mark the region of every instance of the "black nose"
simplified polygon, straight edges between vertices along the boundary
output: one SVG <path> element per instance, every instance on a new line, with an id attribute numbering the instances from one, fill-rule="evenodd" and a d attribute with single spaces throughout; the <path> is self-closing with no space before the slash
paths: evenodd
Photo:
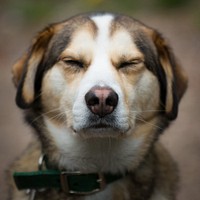
<path id="1" fill-rule="evenodd" d="M 107 87 L 97 87 L 99 86 L 92 88 L 91 90 L 86 93 L 85 98 L 86 103 L 91 112 L 99 116 L 100 117 L 104 117 L 104 116 L 112 113 L 116 107 L 118 103 L 118 96 L 111 88 Z"/>

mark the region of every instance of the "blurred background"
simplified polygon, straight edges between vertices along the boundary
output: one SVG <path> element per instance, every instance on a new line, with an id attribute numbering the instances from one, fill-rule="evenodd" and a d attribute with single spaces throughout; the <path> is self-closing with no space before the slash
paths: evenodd
<path id="1" fill-rule="evenodd" d="M 98 0 L 45 0 L 41 1 L 37 0 L 1 0 L 0 3 L 0 200 L 6 199 L 5 172 L 14 159 L 24 150 L 33 136 L 31 130 L 23 121 L 21 111 L 15 106 L 15 89 L 11 80 L 11 67 L 27 48 L 29 45 L 33 36 L 45 26 L 50 23 L 65 19 L 76 14 L 91 11 L 113 11 L 130 15 L 159 30 L 170 42 L 176 55 L 188 73 L 189 79 L 189 88 L 181 103 L 180 108 L 179 116 L 175 123 L 162 135 L 161 139 L 164 144 L 169 150 L 178 164 L 180 169 L 180 187 L 177 197 L 178 200 L 200 200 L 200 194 L 200 127 L 200 60 L 200 0 Z"/>

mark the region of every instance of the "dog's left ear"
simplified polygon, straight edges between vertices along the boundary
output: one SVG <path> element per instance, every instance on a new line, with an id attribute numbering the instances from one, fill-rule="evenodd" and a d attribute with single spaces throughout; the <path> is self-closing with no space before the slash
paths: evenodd
<path id="1" fill-rule="evenodd" d="M 52 26 L 50 26 L 41 31 L 34 40 L 29 52 L 25 53 L 12 68 L 13 80 L 14 83 L 17 88 L 17 91 L 16 102 L 19 107 L 25 109 L 30 107 L 34 101 L 35 99 L 35 84 L 36 74 L 44 57 L 46 50 L 47 52 L 48 45 L 53 35 L 54 31 Z"/>
<path id="2" fill-rule="evenodd" d="M 187 87 L 188 80 L 184 70 L 183 69 L 177 62 L 174 55 L 171 50 L 171 49 L 164 38 L 158 32 L 154 32 L 153 35 L 153 40 L 156 47 L 160 63 L 165 73 L 166 77 L 166 96 L 165 109 L 165 113 L 168 119 L 173 120 L 177 117 L 178 111 L 178 105 Z"/>

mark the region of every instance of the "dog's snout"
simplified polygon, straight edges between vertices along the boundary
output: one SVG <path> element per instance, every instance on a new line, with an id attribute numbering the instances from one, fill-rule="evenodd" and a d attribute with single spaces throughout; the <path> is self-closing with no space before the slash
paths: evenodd
<path id="1" fill-rule="evenodd" d="M 85 98 L 86 103 L 91 112 L 99 116 L 100 117 L 104 117 L 104 116 L 112 113 L 116 107 L 118 103 L 118 97 L 117 93 L 112 90 L 111 88 L 107 87 L 95 87 L 86 93 Z"/>

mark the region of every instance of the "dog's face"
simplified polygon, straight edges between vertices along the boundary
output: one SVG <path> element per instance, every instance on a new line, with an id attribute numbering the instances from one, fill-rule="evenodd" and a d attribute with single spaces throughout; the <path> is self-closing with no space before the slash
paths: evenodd
<path id="1" fill-rule="evenodd" d="M 42 114 L 44 123 L 48 126 L 49 120 L 57 127 L 65 127 L 68 132 L 86 137 L 111 137 L 126 136 L 135 133 L 143 124 L 150 125 L 151 129 L 156 129 L 160 122 L 160 118 L 164 118 L 167 121 L 176 118 L 179 101 L 185 91 L 187 82 L 184 74 L 182 70 L 177 64 L 172 53 L 161 35 L 154 30 L 129 17 L 106 14 L 102 15 L 83 15 L 75 17 L 61 23 L 54 24 L 42 31 L 34 41 L 30 50 L 13 68 L 14 76 L 14 80 L 18 88 L 17 98 L 17 102 L 20 108 L 38 110 Z"/>

